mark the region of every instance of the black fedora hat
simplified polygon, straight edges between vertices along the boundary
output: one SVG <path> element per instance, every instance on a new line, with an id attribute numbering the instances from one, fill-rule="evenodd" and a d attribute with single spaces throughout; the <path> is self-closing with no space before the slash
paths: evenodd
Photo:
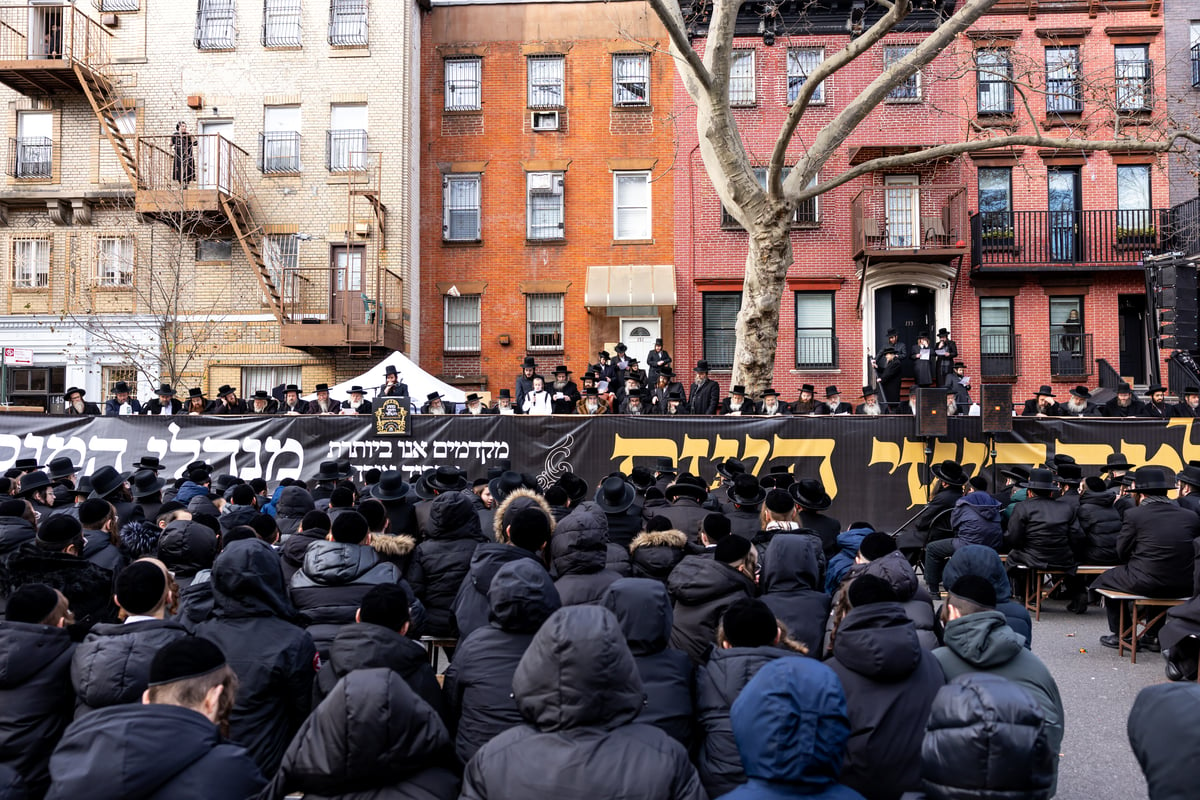
<path id="1" fill-rule="evenodd" d="M 743 396 L 746 394 L 745 385 L 733 385 L 730 389 L 730 395 L 738 395 Z"/>
<path id="2" fill-rule="evenodd" d="M 66 457 L 58 457 L 51 460 L 48 465 L 49 477 L 53 480 L 61 479 L 78 472 L 81 468 L 75 466 L 70 458 Z"/>
<path id="3" fill-rule="evenodd" d="M 947 484 L 953 486 L 962 486 L 970 479 L 958 462 L 947 459 L 938 464 L 932 465 L 931 470 L 935 476 Z"/>
<path id="4" fill-rule="evenodd" d="M 779 392 L 772 387 L 768 387 L 763 390 L 761 395 L 764 399 L 768 397 L 779 397 Z"/>
<path id="5" fill-rule="evenodd" d="M 329 392 L 329 387 L 327 383 L 319 383 L 314 386 L 314 393 Z"/>
<path id="6" fill-rule="evenodd" d="M 86 397 L 86 391 L 79 387 L 69 387 L 64 393 L 62 398 L 66 401 L 70 401 L 72 394 L 79 394 L 80 398 Z"/>
<path id="7" fill-rule="evenodd" d="M 368 491 L 371 497 L 382 502 L 396 501 L 404 498 L 410 493 L 410 486 L 405 480 L 403 473 L 397 470 L 390 470 L 382 473 L 378 482 Z"/>
<path id="8" fill-rule="evenodd" d="M 335 463 L 338 469 L 338 475 L 339 479 L 343 479 L 351 477 L 354 472 L 351 462 L 351 460 L 347 457 L 336 459 Z"/>
<path id="9" fill-rule="evenodd" d="M 1130 384 L 1122 381 L 1118 385 L 1116 389 L 1116 394 L 1128 393 L 1132 394 L 1133 390 Z"/>
<path id="10" fill-rule="evenodd" d="M 1091 399 L 1091 394 L 1087 387 L 1083 385 L 1079 385 L 1072 388 L 1069 393 L 1073 396 L 1085 400 Z"/>
<path id="11" fill-rule="evenodd" d="M 578 504 L 587 496 L 588 488 L 587 482 L 583 479 L 571 472 L 567 472 L 562 475 L 555 484 L 563 489 L 572 504 Z"/>
<path id="12" fill-rule="evenodd" d="M 271 395 L 267 390 L 263 389 L 259 389 L 252 394 L 250 399 L 255 400 L 260 400 L 268 401 L 272 399 Z"/>
<path id="13" fill-rule="evenodd" d="M 635 467 L 630 471 L 629 480 L 640 492 L 644 492 L 656 483 L 653 471 L 648 467 L 640 465 Z"/>
<path id="14" fill-rule="evenodd" d="M 427 394 L 427 401 L 431 402 L 435 400 L 441 400 L 445 397 L 435 390 Z"/>
<path id="15" fill-rule="evenodd" d="M 752 474 L 745 473 L 736 476 L 733 481 L 733 485 L 727 490 L 727 497 L 731 503 L 741 506 L 756 506 L 762 503 L 766 496 L 766 491 Z"/>
<path id="16" fill-rule="evenodd" d="M 707 490 L 700 478 L 690 475 L 682 475 L 665 489 L 665 496 L 668 501 L 673 501 L 680 497 L 686 497 L 700 503 L 704 502 L 708 496 Z"/>
<path id="17" fill-rule="evenodd" d="M 168 396 L 173 397 L 176 395 L 176 391 L 167 383 L 161 383 L 155 393 L 158 396 Z"/>
<path id="18" fill-rule="evenodd" d="M 157 476 L 156 472 L 149 470 L 141 470 L 135 473 L 130 480 L 130 495 L 135 499 L 151 496 L 161 491 L 165 485 L 165 481 Z"/>
<path id="19" fill-rule="evenodd" d="M 619 514 L 628 510 L 633 504 L 636 498 L 636 488 L 626 480 L 618 476 L 610 476 L 602 482 L 594 497 L 595 504 L 604 512 L 610 514 Z"/>
<path id="20" fill-rule="evenodd" d="M 1158 392 L 1166 392 L 1168 388 L 1160 384 L 1154 384 L 1149 386 L 1147 390 L 1147 395 L 1151 395 Z"/>
<path id="21" fill-rule="evenodd" d="M 864 399 L 875 396 L 877 395 L 877 391 L 873 387 L 867 386 L 862 387 L 862 392 L 861 397 Z"/>
<path id="22" fill-rule="evenodd" d="M 33 471 L 22 476 L 19 480 L 19 488 L 16 494 L 20 497 L 25 497 L 38 490 L 52 486 L 50 477 L 44 472 L 40 471 Z"/>
<path id="23" fill-rule="evenodd" d="M 1107 456 L 1105 467 L 1100 474 L 1104 474 L 1116 470 L 1128 471 L 1134 469 L 1134 465 L 1129 463 L 1123 453 L 1112 453 Z"/>
<path id="24" fill-rule="evenodd" d="M 505 388 L 500 389 L 498 394 L 497 399 L 504 399 L 511 400 L 512 396 L 510 389 Z"/>
<path id="25" fill-rule="evenodd" d="M 221 385 L 218 390 L 217 395 L 219 397 L 225 397 L 231 394 L 236 394 L 237 390 L 236 388 L 229 385 Z"/>
<path id="26" fill-rule="evenodd" d="M 1025 483 L 1025 488 L 1037 491 L 1053 492 L 1057 491 L 1059 487 L 1052 472 L 1048 469 L 1033 469 Z"/>
<path id="27" fill-rule="evenodd" d="M 321 461 L 317 473 L 313 476 L 313 480 L 320 482 L 328 482 L 337 480 L 341 477 L 336 461 Z"/>
<path id="28" fill-rule="evenodd" d="M 19 458 L 14 461 L 13 468 L 25 472 L 42 469 L 45 465 L 38 463 L 36 458 L 30 458 Z"/>
<path id="29" fill-rule="evenodd" d="M 130 393 L 131 390 L 129 384 L 125 381 L 117 381 L 113 387 L 114 394 Z"/>
<path id="30" fill-rule="evenodd" d="M 897 336 L 898 337 L 899 335 L 897 330 L 893 328 L 889 328 L 886 333 L 887 337 Z"/>
<path id="31" fill-rule="evenodd" d="M 832 385 L 826 387 L 825 392 L 825 398 L 828 399 L 841 394 L 837 386 Z"/>
<path id="32" fill-rule="evenodd" d="M 481 396 L 477 393 L 470 393 L 466 395 L 465 402 L 469 404 L 473 402 L 477 402 L 482 400 Z"/>
<path id="33" fill-rule="evenodd" d="M 1178 482 L 1187 484 L 1193 487 L 1200 487 L 1200 467 L 1195 466 L 1188 464 L 1177 476 Z"/>
<path id="34" fill-rule="evenodd" d="M 97 498 L 104 499 L 117 490 L 124 484 L 125 478 L 114 468 L 110 466 L 103 466 L 91 475 L 92 493 L 88 496 L 93 499 Z"/>
<path id="35" fill-rule="evenodd" d="M 531 368 L 536 369 L 536 359 L 531 356 L 525 356 L 522 363 L 522 368 Z"/>
<path id="36" fill-rule="evenodd" d="M 572 370 L 570 370 L 567 366 L 563 365 L 558 365 L 553 369 L 553 374 L 568 374 L 566 375 L 572 374 Z"/>
<path id="37" fill-rule="evenodd" d="M 526 485 L 524 476 L 520 473 L 513 470 L 506 470 L 488 482 L 488 487 L 495 503 L 500 503 L 515 491 L 528 488 L 534 488 Z"/>
<path id="38" fill-rule="evenodd" d="M 734 479 L 737 475 L 743 474 L 747 471 L 744 464 L 740 459 L 734 458 L 728 458 L 719 463 L 716 467 L 717 473 L 723 477 L 730 480 Z"/>
<path id="39" fill-rule="evenodd" d="M 661 456 L 656 458 L 654 470 L 659 473 L 665 473 L 676 474 L 677 470 L 673 459 L 669 457 L 663 457 Z"/>
<path id="40" fill-rule="evenodd" d="M 1200 395 L 1200 388 L 1193 385 L 1188 385 L 1182 390 L 1181 394 L 1182 396 L 1193 395 Z"/>
<path id="41" fill-rule="evenodd" d="M 1041 385 L 1036 393 L 1037 396 L 1047 396 L 1052 398 L 1056 397 L 1051 386 L 1047 385 Z"/>
<path id="42" fill-rule="evenodd" d="M 768 474 L 761 476 L 759 480 L 761 486 L 768 489 L 770 488 L 787 489 L 795 482 L 794 476 L 792 475 L 789 467 L 785 465 L 777 465 L 771 467 Z"/>
<path id="43" fill-rule="evenodd" d="M 814 394 L 816 390 L 813 384 L 802 384 L 799 390 L 802 393 L 806 392 L 810 394 Z"/>
<path id="44" fill-rule="evenodd" d="M 1170 490 L 1176 488 L 1175 476 L 1167 470 L 1159 467 L 1152 467 L 1148 466 L 1138 469 L 1134 475 L 1133 492 Z"/>
<path id="45" fill-rule="evenodd" d="M 1057 471 L 1057 476 L 1060 483 L 1068 485 L 1078 485 L 1083 479 L 1081 466 L 1075 464 L 1062 464 Z"/>
<path id="46" fill-rule="evenodd" d="M 710 370 L 710 366 L 708 361 L 701 358 L 697 363 L 693 370 L 694 372 L 701 373 L 708 373 Z"/>
<path id="47" fill-rule="evenodd" d="M 192 399 L 199 398 L 203 399 L 204 396 L 203 391 L 200 387 L 194 387 L 189 389 L 188 396 L 189 400 Z"/>
<path id="48" fill-rule="evenodd" d="M 134 470 L 139 471 L 148 470 L 154 472 L 160 471 L 163 467 L 158 457 L 150 455 L 143 455 L 139 460 L 132 465 Z"/>
<path id="49" fill-rule="evenodd" d="M 458 467 L 450 466 L 439 466 L 434 470 L 433 474 L 424 479 L 427 488 L 438 493 L 460 491 L 468 487 L 468 482 L 466 477 Z"/>
<path id="50" fill-rule="evenodd" d="M 950 335 L 948 330 L 943 327 L 938 330 L 937 335 L 939 337 L 945 336 L 947 337 Z"/>
<path id="51" fill-rule="evenodd" d="M 1014 466 L 1007 469 L 1000 470 L 1000 475 L 1015 481 L 1020 485 L 1024 485 L 1029 479 L 1031 474 L 1029 469 L 1023 466 Z"/>
<path id="52" fill-rule="evenodd" d="M 669 378 L 674 377 L 674 371 L 669 365 L 659 366 L 658 373 L 659 376 L 663 376 Z"/>
<path id="53" fill-rule="evenodd" d="M 295 384 L 287 384 L 284 389 L 285 396 L 289 393 L 296 393 L 298 396 L 301 392 L 300 387 Z"/>
<path id="54" fill-rule="evenodd" d="M 385 375 L 399 375 L 397 368 L 393 365 L 389 364 L 385 368 Z"/>
<path id="55" fill-rule="evenodd" d="M 826 509 L 831 505 L 832 501 L 820 480 L 812 478 L 805 478 L 794 483 L 787 488 L 797 505 L 809 510 L 818 511 Z"/>

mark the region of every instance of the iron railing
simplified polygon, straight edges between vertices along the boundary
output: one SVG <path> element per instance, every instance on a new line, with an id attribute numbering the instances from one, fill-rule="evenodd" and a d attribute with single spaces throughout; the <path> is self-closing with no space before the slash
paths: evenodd
<path id="1" fill-rule="evenodd" d="M 24 138 L 10 138 L 7 173 L 11 177 L 22 179 L 37 179 L 50 178 L 52 174 L 53 154 L 53 140 L 43 137 L 26 137 Z"/>
<path id="2" fill-rule="evenodd" d="M 366 46 L 368 42 L 368 0 L 330 0 L 329 44 L 333 46 Z"/>
<path id="3" fill-rule="evenodd" d="M 979 361 L 981 378 L 1014 378 L 1019 377 L 1018 367 L 1021 335 L 1012 333 L 984 334 L 980 336 L 980 350 Z"/>
<path id="4" fill-rule="evenodd" d="M 264 4 L 261 37 L 262 46 L 275 48 L 298 47 L 302 46 L 302 7 L 301 0 L 269 0 Z"/>
<path id="5" fill-rule="evenodd" d="M 925 250 L 954 251 L 965 253 L 970 224 L 967 205 L 967 189 L 961 186 L 930 185 L 912 186 L 870 187 L 859 192 L 851 201 L 852 254 L 881 251 L 901 251 L 908 254 Z"/>
<path id="6" fill-rule="evenodd" d="M 1050 375 L 1056 379 L 1085 379 L 1094 373 L 1092 353 L 1092 334 L 1082 333 L 1052 333 L 1050 339 Z"/>
<path id="7" fill-rule="evenodd" d="M 1190 48 L 1191 60 L 1192 87 L 1200 87 L 1200 42 Z"/>
<path id="8" fill-rule="evenodd" d="M 1119 112 L 1129 113 L 1149 110 L 1153 104 L 1153 84 L 1154 66 L 1152 61 L 1143 59 L 1123 59 L 1116 62 L 1116 82 L 1115 89 L 1116 107 Z"/>
<path id="9" fill-rule="evenodd" d="M 399 325 L 403 304 L 403 281 L 397 274 L 384 268 L 377 269 L 364 263 L 358 275 L 348 275 L 332 265 L 317 267 L 289 267 L 279 271 L 277 279 L 282 301 L 284 318 L 291 324 L 330 323 L 380 327 L 386 323 Z"/>
<path id="10" fill-rule="evenodd" d="M 1181 252 L 1187 255 L 1200 255 L 1200 196 L 1172 207 L 1167 213 L 1168 223 L 1165 227 L 1166 231 L 1164 246 L 1165 252 Z"/>
<path id="11" fill-rule="evenodd" d="M 219 134 L 139 136 L 137 149 L 139 190 L 180 192 L 185 189 L 215 190 L 232 198 L 244 200 L 250 195 L 247 174 L 248 156 L 244 150 Z"/>
<path id="12" fill-rule="evenodd" d="M 1170 354 L 1167 360 L 1168 370 L 1168 378 L 1167 382 L 1169 393 L 1177 397 L 1182 397 L 1186 387 L 1200 387 L 1200 367 L 1189 353 L 1185 351 L 1176 350 Z"/>
<path id="13" fill-rule="evenodd" d="M 265 174 L 293 174 L 301 171 L 300 155 L 301 133 L 292 131 L 273 131 L 259 133 L 259 152 L 258 169 Z"/>
<path id="14" fill-rule="evenodd" d="M 71 3 L 43 4 L 0 5 L 0 61 L 62 61 L 68 63 L 79 63 L 92 68 L 110 64 L 110 43 L 113 35 Z"/>
<path id="15" fill-rule="evenodd" d="M 972 264 L 975 269 L 1009 267 L 1113 269 L 1139 268 L 1144 251 L 1161 252 L 1164 245 L 1163 228 L 1167 221 L 1166 210 L 1090 210 L 985 212 L 971 217 Z"/>
<path id="16" fill-rule="evenodd" d="M 368 148 L 367 130 L 342 129 L 340 130 L 328 130 L 326 140 L 326 167 L 331 172 L 354 172 L 366 169 L 366 152 Z"/>
<path id="17" fill-rule="evenodd" d="M 237 33 L 237 15 L 236 0 L 199 0 L 194 35 L 194 45 L 199 50 L 228 50 L 236 47 Z"/>
<path id="18" fill-rule="evenodd" d="M 796 353 L 795 360 L 797 369 L 829 369 L 836 368 L 838 364 L 839 341 L 837 336 L 827 335 L 809 336 L 797 335 L 795 343 L 796 347 Z"/>
<path id="19" fill-rule="evenodd" d="M 1096 359 L 1097 369 L 1098 387 L 1102 389 L 1116 390 L 1122 381 L 1119 374 L 1105 358 Z"/>
<path id="20" fill-rule="evenodd" d="M 93 7 L 97 10 L 105 12 L 122 11 L 137 11 L 140 7 L 140 0 L 92 0 Z"/>

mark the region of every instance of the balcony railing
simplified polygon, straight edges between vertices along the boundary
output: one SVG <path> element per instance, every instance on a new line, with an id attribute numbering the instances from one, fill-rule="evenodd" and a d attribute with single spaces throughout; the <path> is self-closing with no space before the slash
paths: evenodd
<path id="1" fill-rule="evenodd" d="M 326 167 L 331 172 L 350 172 L 361 171 L 366 168 L 366 154 L 368 147 L 367 131 L 351 129 L 327 130 Z"/>
<path id="2" fill-rule="evenodd" d="M 812 336 L 796 335 L 796 369 L 832 369 L 838 366 L 838 358 L 839 344 L 838 337 L 829 335 Z"/>
<path id="3" fill-rule="evenodd" d="M 1167 385 L 1170 394 L 1181 397 L 1184 391 L 1188 387 L 1200 386 L 1200 367 L 1188 351 L 1176 350 L 1167 359 L 1168 373 Z"/>
<path id="4" fill-rule="evenodd" d="M 1192 86 L 1200 88 L 1200 43 L 1190 47 L 1191 63 Z"/>
<path id="5" fill-rule="evenodd" d="M 980 336 L 980 378 L 1015 378 L 1019 376 L 1018 368 L 1021 335 L 1012 333 L 984 334 Z"/>
<path id="6" fill-rule="evenodd" d="M 1013 113 L 1013 97 L 1014 93 L 1012 80 L 1006 77 L 998 77 L 991 73 L 980 72 L 977 89 L 977 106 L 979 115 L 1009 115 Z M 985 74 L 992 75 L 985 79 Z"/>
<path id="7" fill-rule="evenodd" d="M 1153 82 L 1154 66 L 1151 60 L 1121 60 L 1116 63 L 1116 107 L 1119 112 L 1130 113 L 1149 110 L 1153 104 Z"/>
<path id="8" fill-rule="evenodd" d="M 1200 196 L 1175 206 L 1167 212 L 1168 223 L 1165 227 L 1167 233 L 1164 243 L 1164 252 L 1182 252 L 1187 255 L 1200 255 Z"/>
<path id="9" fill-rule="evenodd" d="M 1098 269 L 1129 269 L 1139 267 L 1144 251 L 1159 252 L 1163 249 L 1163 229 L 1167 212 L 1158 209 L 1134 210 L 1028 211 L 986 212 L 971 217 L 972 264 L 974 269 L 1033 268 Z"/>
<path id="10" fill-rule="evenodd" d="M 1050 350 L 1050 373 L 1053 379 L 1083 379 L 1091 376 L 1094 369 L 1092 355 L 1092 335 L 1084 333 L 1065 333 L 1056 331 L 1051 333 Z"/>
<path id="11" fill-rule="evenodd" d="M 265 174 L 292 174 L 301 172 L 300 155 L 301 133 L 292 131 L 274 131 L 259 133 L 259 154 L 258 169 Z"/>
<path id="12" fill-rule="evenodd" d="M 245 151 L 219 134 L 148 136 L 138 137 L 138 190 L 179 194 L 176 205 L 184 202 L 183 193 L 188 190 L 210 190 L 238 199 L 246 199 L 248 157 Z"/>
<path id="13" fill-rule="evenodd" d="M 98 23 L 72 4 L 40 4 L 0 5 L 0 62 L 29 61 L 42 61 L 77 62 L 94 67 L 108 64 L 111 34 Z"/>
<path id="14" fill-rule="evenodd" d="M 368 326 L 380 331 L 387 323 L 398 327 L 403 306 L 403 283 L 399 276 L 385 268 L 363 265 L 358 273 L 347 276 L 344 271 L 332 266 L 310 267 L 299 266 L 273 271 L 281 296 L 285 321 L 299 325 L 330 324 L 349 325 L 358 328 Z"/>
<path id="15" fill-rule="evenodd" d="M 44 137 L 9 138 L 9 149 L 7 175 L 20 179 L 43 179 L 51 177 L 53 160 L 53 141 Z"/>
<path id="16" fill-rule="evenodd" d="M 886 257 L 890 254 L 908 258 L 921 254 L 939 257 L 966 253 L 969 228 L 966 187 L 937 185 L 907 186 L 870 187 L 859 192 L 851 202 L 852 256 L 865 254 L 875 257 Z"/>

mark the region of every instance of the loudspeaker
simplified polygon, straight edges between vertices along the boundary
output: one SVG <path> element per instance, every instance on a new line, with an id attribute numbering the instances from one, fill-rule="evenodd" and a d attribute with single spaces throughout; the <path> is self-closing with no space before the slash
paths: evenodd
<path id="1" fill-rule="evenodd" d="M 915 389 L 917 401 L 917 434 L 923 437 L 943 436 L 947 435 L 948 430 L 946 400 L 947 394 L 944 389 L 919 388 Z"/>
<path id="2" fill-rule="evenodd" d="M 1012 431 L 1012 386 L 1008 384 L 983 384 L 981 398 L 982 433 L 1007 433 Z"/>

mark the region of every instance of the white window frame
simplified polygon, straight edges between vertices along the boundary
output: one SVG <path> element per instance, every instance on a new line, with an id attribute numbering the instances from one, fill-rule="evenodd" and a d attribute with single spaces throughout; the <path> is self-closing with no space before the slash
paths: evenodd
<path id="1" fill-rule="evenodd" d="M 330 45 L 336 47 L 366 47 L 369 43 L 369 0 L 330 0 L 330 17 L 328 39 Z"/>
<path id="2" fill-rule="evenodd" d="M 13 265 L 12 286 L 18 289 L 39 289 L 48 287 L 52 244 L 48 237 L 19 237 L 12 240 L 12 261 Z"/>
<path id="3" fill-rule="evenodd" d="M 787 105 L 793 104 L 812 70 L 816 69 L 825 60 L 825 50 L 821 47 L 797 47 L 788 49 L 786 58 L 787 74 Z M 824 88 L 824 79 L 813 92 L 808 105 L 822 105 L 826 102 Z M 795 86 L 795 92 L 793 92 L 793 79 L 799 79 Z"/>
<path id="4" fill-rule="evenodd" d="M 730 63 L 729 88 L 729 102 L 732 107 L 751 107 L 756 105 L 756 52 L 752 49 L 736 49 L 731 52 Z M 748 82 L 748 96 L 745 86 L 738 86 L 737 81 Z"/>
<path id="5" fill-rule="evenodd" d="M 481 349 L 481 295 L 443 295 L 443 312 L 444 328 L 443 351 L 449 353 L 478 353 Z"/>
<path id="6" fill-rule="evenodd" d="M 302 126 L 302 113 L 300 105 L 272 105 L 263 107 L 263 137 L 260 156 L 260 170 L 265 174 L 294 174 L 302 172 L 300 134 Z M 295 147 L 294 156 L 291 151 Z"/>
<path id="7" fill-rule="evenodd" d="M 618 107 L 645 106 L 650 105 L 650 54 L 643 52 L 636 53 L 614 53 L 612 57 L 613 77 L 613 105 Z M 640 85 L 641 95 L 639 98 L 637 90 Z"/>
<path id="8" fill-rule="evenodd" d="M 894 103 L 918 103 L 923 101 L 923 86 L 921 70 L 918 70 L 903 83 L 894 87 L 885 98 L 885 102 Z M 898 44 L 884 46 L 884 70 L 888 69 L 894 64 L 908 55 L 915 49 L 917 45 L 902 45 Z"/>
<path id="9" fill-rule="evenodd" d="M 276 388 L 288 385 L 303 385 L 302 367 L 298 365 L 286 366 L 247 366 L 241 367 L 240 383 L 241 393 L 244 397 L 249 398 L 257 391 L 263 390 L 269 393 Z"/>
<path id="10" fill-rule="evenodd" d="M 650 171 L 614 171 L 613 176 L 613 240 L 649 240 L 653 238 L 652 221 L 652 184 Z M 623 212 L 630 214 L 641 211 L 643 220 L 639 230 L 631 231 L 627 229 L 623 232 L 621 221 Z M 640 198 L 630 198 L 627 194 L 623 199 L 621 189 L 622 183 L 631 186 L 641 185 L 644 196 Z M 644 200 L 644 202 L 632 202 L 631 200 Z"/>
<path id="11" fill-rule="evenodd" d="M 95 282 L 97 286 L 116 287 L 131 287 L 133 283 L 135 260 L 133 237 L 114 235 L 103 235 L 97 238 L 96 247 Z"/>
<path id="12" fill-rule="evenodd" d="M 482 91 L 481 86 L 482 61 L 480 57 L 456 57 L 444 59 L 444 111 L 470 111 L 481 110 Z"/>
<path id="13" fill-rule="evenodd" d="M 527 182 L 526 192 L 527 202 L 527 229 L 526 236 L 528 240 L 560 240 L 565 238 L 565 173 L 558 171 L 552 172 L 526 172 Z M 537 211 L 548 213 L 557 209 L 557 222 L 551 221 L 538 225 L 534 225 L 535 207 L 535 198 L 543 204 Z M 557 197 L 557 203 L 546 198 Z"/>
<path id="14" fill-rule="evenodd" d="M 559 293 L 526 294 L 526 338 L 527 352 L 563 352 L 565 337 L 564 293 Z M 551 337 L 550 343 L 536 343 L 539 337 Z"/>
<path id="15" fill-rule="evenodd" d="M 199 50 L 227 50 L 236 48 L 237 32 L 237 7 L 236 0 L 198 0 L 194 45 Z"/>
<path id="16" fill-rule="evenodd" d="M 565 56 L 560 54 L 527 55 L 527 103 L 529 108 L 565 108 Z M 555 89 L 557 89 L 557 99 L 555 99 Z"/>
<path id="17" fill-rule="evenodd" d="M 369 145 L 369 109 L 366 103 L 354 103 L 340 104 L 336 103 L 330 105 L 330 123 L 327 159 L 328 170 L 334 173 L 360 171 L 365 168 L 366 150 Z M 347 127 L 361 124 L 361 127 Z M 339 117 L 348 121 L 340 122 Z M 361 114 L 355 109 L 361 109 Z"/>
<path id="18" fill-rule="evenodd" d="M 794 362 L 797 370 L 829 370 L 838 368 L 838 354 L 836 320 L 836 292 L 832 290 L 798 290 L 793 293 L 795 318 L 794 345 Z M 828 324 L 816 324 L 808 312 L 814 311 L 821 316 L 820 322 L 824 323 L 824 318 L 827 313 Z M 821 306 L 815 309 L 811 306 Z"/>
<path id="19" fill-rule="evenodd" d="M 482 173 L 456 173 L 443 175 L 443 241 L 481 241 L 482 202 Z M 452 201 L 456 199 L 473 200 L 473 204 L 455 206 Z M 456 221 L 459 216 L 463 217 L 459 224 L 465 223 L 467 227 L 463 230 L 458 228 Z M 464 197 L 465 193 L 472 193 L 474 198 Z M 472 226 L 469 216 L 472 212 L 474 217 Z"/>
<path id="20" fill-rule="evenodd" d="M 263 20 L 261 42 L 264 47 L 273 48 L 294 48 L 302 46 L 302 0 L 263 0 Z"/>

